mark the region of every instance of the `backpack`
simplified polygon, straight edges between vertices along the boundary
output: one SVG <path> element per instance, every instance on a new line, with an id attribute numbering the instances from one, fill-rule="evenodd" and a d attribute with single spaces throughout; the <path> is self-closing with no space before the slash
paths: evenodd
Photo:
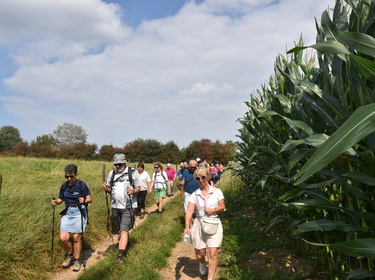
<path id="1" fill-rule="evenodd" d="M 161 174 L 165 182 L 167 188 L 167 181 L 164 175 L 163 176 L 163 171 L 161 171 Z M 155 171 L 154 176 L 154 181 L 155 183 L 157 172 L 158 171 Z M 154 183 L 154 187 L 155 189 L 155 185 Z M 156 182 L 159 183 L 161 182 Z"/>
<path id="2" fill-rule="evenodd" d="M 84 204 L 86 208 L 86 215 L 82 208 L 79 207 L 78 209 L 80 210 L 82 216 L 85 217 L 87 214 L 87 225 L 89 225 L 88 207 L 88 203 L 85 202 Z M 71 189 L 78 189 L 80 194 L 82 195 L 82 182 L 81 180 L 77 180 L 77 186 L 75 186 Z M 65 192 L 66 188 L 70 187 L 69 186 L 68 181 L 65 181 L 62 186 L 63 192 Z M 67 212 L 69 205 L 66 205 L 65 209 L 61 212 L 60 213 L 61 216 L 64 216 Z"/>

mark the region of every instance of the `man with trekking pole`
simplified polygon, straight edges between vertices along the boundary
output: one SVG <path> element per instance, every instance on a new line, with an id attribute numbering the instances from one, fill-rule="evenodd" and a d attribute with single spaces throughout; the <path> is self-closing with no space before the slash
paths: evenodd
<path id="1" fill-rule="evenodd" d="M 67 254 L 62 266 L 66 268 L 73 264 L 72 269 L 74 271 L 79 271 L 81 267 L 80 257 L 82 252 L 83 234 L 84 231 L 88 222 L 87 209 L 87 204 L 92 202 L 90 191 L 85 182 L 77 179 L 77 166 L 73 164 L 69 164 L 64 168 L 66 181 L 64 182 L 60 188 L 58 199 L 53 198 L 51 202 L 54 211 L 54 206 L 65 202 L 65 209 L 61 212 L 60 237 L 63 247 Z M 73 236 L 73 244 L 70 239 L 70 238 L 71 232 Z"/>
<path id="2" fill-rule="evenodd" d="M 137 208 L 137 199 L 136 194 L 140 192 L 140 185 L 138 176 L 133 168 L 126 166 L 125 154 L 121 153 L 118 153 L 114 155 L 113 165 L 114 163 L 114 169 L 109 172 L 106 182 L 103 182 L 102 187 L 105 192 L 111 195 L 112 216 L 116 223 L 119 233 L 119 237 L 118 254 L 115 260 L 116 263 L 121 263 L 128 247 L 129 235 L 129 231 L 134 227 L 134 213 L 133 208 Z"/>

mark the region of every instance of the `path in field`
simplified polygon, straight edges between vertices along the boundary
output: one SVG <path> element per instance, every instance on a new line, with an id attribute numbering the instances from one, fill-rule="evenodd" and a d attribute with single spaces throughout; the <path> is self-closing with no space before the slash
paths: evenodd
<path id="1" fill-rule="evenodd" d="M 110 237 L 100 243 L 96 244 L 89 249 L 84 252 L 86 263 L 86 269 L 96 264 L 100 260 L 104 258 L 105 252 L 111 249 L 117 248 L 118 238 L 118 234 L 113 234 L 113 241 L 111 237 Z M 59 271 L 59 272 L 51 274 L 50 279 L 57 280 L 70 280 L 77 279 L 84 271 L 83 266 L 79 272 L 73 272 L 70 267 Z M 135 228 L 142 223 L 147 219 L 148 215 L 146 215 L 144 219 L 140 219 L 137 216 L 135 223 Z M 148 207 L 144 210 L 149 213 L 153 212 L 157 210 L 156 204 L 154 204 L 150 207 Z M 173 197 L 166 197 L 163 202 L 166 203 Z M 180 195 L 179 190 L 174 196 Z M 114 240 L 114 245 L 112 244 Z"/>

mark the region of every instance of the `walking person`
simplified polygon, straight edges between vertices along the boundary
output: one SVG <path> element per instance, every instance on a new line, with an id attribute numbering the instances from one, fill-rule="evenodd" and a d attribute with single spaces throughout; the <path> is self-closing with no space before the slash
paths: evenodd
<path id="1" fill-rule="evenodd" d="M 185 229 L 183 234 L 189 234 L 192 243 L 195 249 L 196 257 L 199 263 L 199 270 L 202 276 L 208 274 L 208 280 L 212 280 L 214 279 L 218 261 L 218 249 L 221 245 L 223 237 L 223 229 L 218 214 L 225 210 L 224 196 L 221 190 L 216 188 L 208 183 L 211 176 L 210 172 L 205 168 L 198 168 L 194 173 L 194 178 L 199 184 L 199 189 L 197 190 L 190 196 L 185 218 Z M 196 218 L 192 226 L 191 225 L 194 210 L 196 213 Z M 206 253 L 208 257 L 208 269 L 206 263 Z"/>
<path id="2" fill-rule="evenodd" d="M 134 227 L 134 213 L 133 208 L 137 208 L 137 199 L 135 194 L 139 193 L 140 189 L 139 177 L 135 173 L 135 169 L 126 166 L 125 154 L 121 153 L 118 153 L 114 155 L 113 165 L 114 163 L 114 169 L 109 172 L 106 182 L 103 182 L 102 187 L 105 192 L 111 195 L 111 200 L 112 216 L 116 223 L 119 233 L 119 237 L 118 254 L 115 260 L 116 263 L 121 263 L 128 247 L 129 237 L 129 231 Z"/>
<path id="3" fill-rule="evenodd" d="M 92 202 L 92 200 L 89 189 L 85 182 L 77 179 L 78 171 L 77 165 L 69 164 L 64 169 L 66 181 L 61 185 L 58 199 L 53 199 L 50 203 L 54 206 L 65 202 L 65 209 L 60 213 L 61 217 L 60 230 L 60 238 L 63 247 L 67 255 L 62 265 L 65 269 L 73 263 L 72 270 L 78 272 L 81 267 L 81 263 L 80 258 L 82 250 L 82 235 L 86 228 L 88 219 L 87 214 L 87 204 Z M 71 233 L 73 238 L 71 239 Z"/>
<path id="4" fill-rule="evenodd" d="M 199 184 L 194 178 L 194 172 L 197 168 L 199 163 L 195 160 L 190 160 L 188 169 L 187 167 L 182 174 L 179 184 L 184 192 L 184 209 L 186 213 L 186 211 L 188 206 L 188 202 L 191 195 L 191 194 L 199 188 Z"/>
<path id="5" fill-rule="evenodd" d="M 140 219 L 143 219 L 145 214 L 145 203 L 148 190 L 151 186 L 151 179 L 147 171 L 145 171 L 145 167 L 143 163 L 139 163 L 137 167 L 138 171 L 138 175 L 140 184 L 140 191 L 138 195 L 138 206 L 140 210 Z"/>
<path id="6" fill-rule="evenodd" d="M 163 200 L 166 196 L 166 192 L 170 187 L 169 182 L 167 178 L 167 173 L 163 170 L 163 166 L 161 162 L 160 163 L 159 161 L 154 163 L 154 168 L 155 172 L 152 176 L 151 187 L 150 185 L 149 193 L 151 193 L 153 188 L 154 190 L 154 196 L 155 202 L 158 207 L 158 214 L 161 214 L 163 210 Z"/>
<path id="7" fill-rule="evenodd" d="M 170 163 L 168 163 L 166 168 L 165 171 L 167 174 L 168 179 L 170 187 L 167 192 L 168 196 L 173 196 L 174 194 L 174 182 L 176 178 L 176 170 L 172 167 Z"/>

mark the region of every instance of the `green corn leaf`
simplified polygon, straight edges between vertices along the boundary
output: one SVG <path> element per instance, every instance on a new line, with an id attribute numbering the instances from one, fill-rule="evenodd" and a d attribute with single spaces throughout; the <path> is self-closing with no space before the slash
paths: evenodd
<path id="1" fill-rule="evenodd" d="M 374 62 L 362 57 L 354 55 L 351 56 L 351 57 L 355 62 L 355 63 L 363 76 L 373 82 L 375 82 L 375 62 Z"/>
<path id="2" fill-rule="evenodd" d="M 375 276 L 375 272 L 367 270 L 368 269 L 362 268 L 357 268 L 349 273 L 345 280 L 354 279 L 364 279 L 366 278 Z"/>
<path id="3" fill-rule="evenodd" d="M 375 259 L 375 238 L 368 238 L 364 239 L 361 239 L 349 241 L 341 242 L 330 245 L 330 247 L 347 254 L 352 256 L 365 257 L 372 259 Z"/>
<path id="4" fill-rule="evenodd" d="M 320 220 L 315 220 L 307 222 L 304 223 L 299 225 L 295 231 L 294 234 L 298 234 L 306 232 L 317 231 L 326 231 L 337 230 L 346 232 L 350 232 L 368 229 L 369 228 L 363 228 L 355 225 L 351 225 L 343 222 L 338 221 L 334 221 L 327 219 L 322 219 Z"/>
<path id="5" fill-rule="evenodd" d="M 355 180 L 360 182 L 371 186 L 375 186 L 375 178 L 368 175 L 362 172 L 354 171 L 353 172 L 349 172 L 343 175 L 343 176 L 348 177 Z"/>
<path id="6" fill-rule="evenodd" d="M 316 134 L 312 136 L 305 139 L 299 140 L 287 140 L 283 146 L 282 147 L 280 152 L 282 152 L 290 150 L 302 144 L 307 144 L 313 147 L 318 147 L 324 143 L 329 137 L 325 134 Z"/>
<path id="7" fill-rule="evenodd" d="M 289 208 L 301 210 L 314 209 L 318 209 L 316 208 L 323 209 L 339 209 L 338 205 L 336 203 L 321 199 L 307 199 L 303 200 L 289 203 L 283 203 L 281 204 Z"/>
<path id="8" fill-rule="evenodd" d="M 375 57 L 375 39 L 367 34 L 355 32 L 341 32 L 341 37 L 348 46 L 354 49 L 363 54 L 369 55 L 370 56 Z"/>
<path id="9" fill-rule="evenodd" d="M 347 150 L 364 138 L 375 131 L 375 103 L 373 104 L 366 105 L 357 109 L 343 125 L 332 135 L 324 142 L 296 175 L 296 178 L 300 178 L 297 184 L 301 183 L 337 158 L 339 155 Z"/>
<path id="10" fill-rule="evenodd" d="M 309 135 L 313 135 L 314 133 L 313 129 L 310 126 L 303 122 L 298 120 L 292 120 L 274 111 L 266 111 L 262 113 L 257 117 L 259 118 L 263 117 L 267 117 L 276 115 L 280 117 L 285 120 L 288 124 L 288 125 L 294 129 L 299 128 L 306 132 Z"/>
<path id="11" fill-rule="evenodd" d="M 351 54 L 347 48 L 342 44 L 336 41 L 330 40 L 322 42 L 310 46 L 310 47 L 315 49 L 324 53 L 342 55 L 340 54 L 349 55 Z"/>

